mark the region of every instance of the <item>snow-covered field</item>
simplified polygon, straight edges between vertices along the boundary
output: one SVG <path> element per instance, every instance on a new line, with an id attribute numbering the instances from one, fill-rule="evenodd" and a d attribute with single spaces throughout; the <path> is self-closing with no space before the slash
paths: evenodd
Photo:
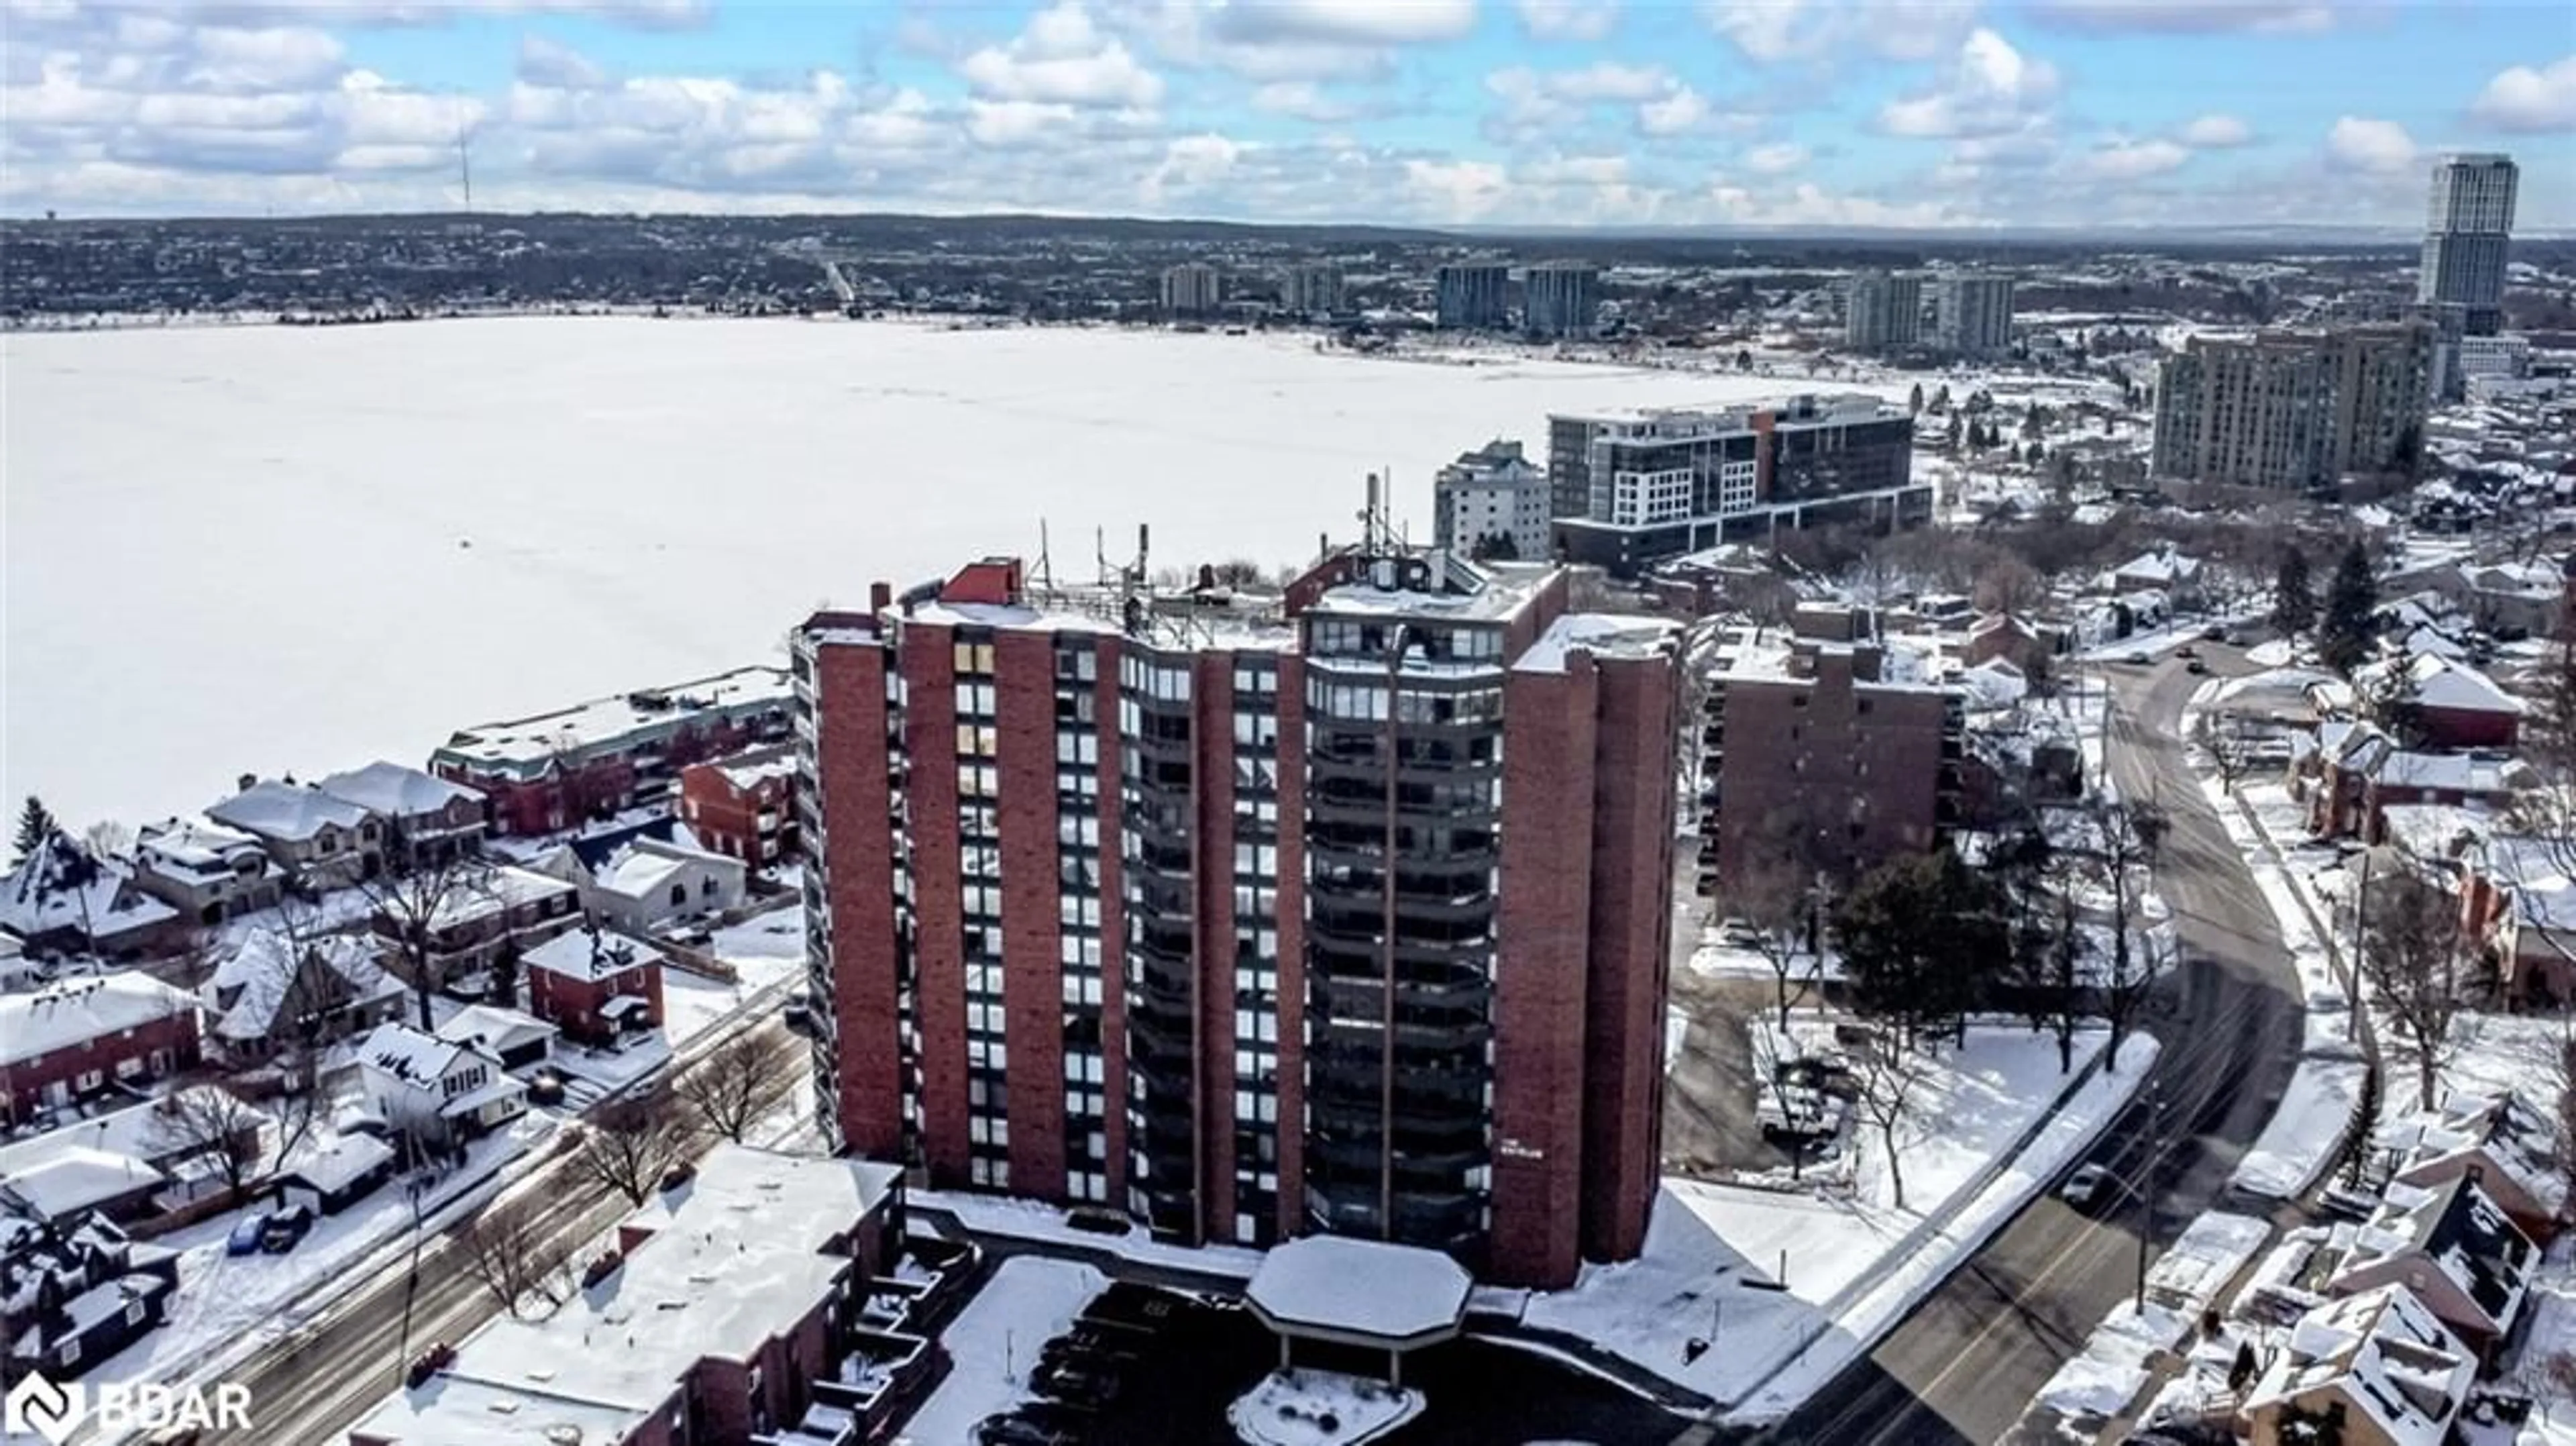
<path id="1" fill-rule="evenodd" d="M 1034 1256 L 1006 1258 L 940 1337 L 953 1362 L 950 1374 L 903 1428 L 904 1438 L 925 1443 L 970 1442 L 980 1420 L 1032 1398 L 1026 1384 L 1045 1342 L 1069 1329 L 1077 1313 L 1107 1285 L 1106 1277 L 1088 1265 Z"/>
<path id="2" fill-rule="evenodd" d="M 1317 353 L 1311 337 L 1230 337 L 1061 328 L 978 330 L 842 322 L 515 318 L 347 328 L 181 328 L 0 338 L 0 475 L 7 476 L 0 798 L 38 791 L 67 821 L 144 820 L 203 806 L 246 769 L 314 776 L 381 756 L 416 763 L 457 728 L 778 657 L 782 633 L 820 602 L 859 603 L 879 578 L 906 585 L 996 550 L 1036 555 L 1043 518 L 1059 576 L 1093 576 L 1095 528 L 1121 561 L 1149 522 L 1156 567 L 1247 556 L 1271 566 L 1304 559 L 1319 533 L 1351 536 L 1365 472 L 1392 470 L 1396 512 L 1427 538 L 1433 470 L 1493 436 L 1519 437 L 1543 457 L 1548 410 L 1735 400 L 1861 384 L 1901 397 L 1910 382 L 1858 384 L 1633 370 L 1496 357 L 1476 365 L 1439 365 Z"/>
<path id="3" fill-rule="evenodd" d="M 1875 1130 L 1863 1129 L 1852 1191 L 1793 1193 L 1668 1179 L 1656 1202 L 1644 1254 L 1635 1262 L 1589 1267 L 1571 1290 L 1531 1297 L 1523 1317 L 1529 1324 L 1571 1332 L 1758 1419 L 1781 1415 L 1838 1370 L 2079 1153 L 2125 1101 L 2154 1055 L 2153 1039 L 2130 1039 L 2117 1074 L 2095 1076 L 2010 1160 L 1988 1169 L 2027 1137 L 2063 1087 L 2053 1041 L 2019 1027 L 1972 1027 L 1965 1056 L 1952 1056 L 1913 1118 L 1899 1127 L 1908 1209 L 1897 1210 Z M 1714 1348 L 1686 1363 L 1682 1347 L 1692 1337 L 1710 1338 Z M 2078 1065 L 2103 1047 L 2097 1031 L 2079 1042 Z"/>

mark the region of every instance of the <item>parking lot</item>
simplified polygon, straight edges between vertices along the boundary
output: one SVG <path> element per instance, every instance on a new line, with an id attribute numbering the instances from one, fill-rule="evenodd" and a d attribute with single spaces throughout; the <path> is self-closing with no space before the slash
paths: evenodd
<path id="1" fill-rule="evenodd" d="M 1277 1365 L 1277 1340 L 1239 1304 L 1210 1302 L 1153 1288 L 1118 1282 L 1107 1288 L 1068 1332 L 1042 1347 L 1032 1387 L 1051 1399 L 1011 1413 L 1019 1424 L 986 1423 L 985 1446 L 1121 1446 L 1142 1441 L 1184 1446 L 1239 1446 L 1226 1417 L 1227 1407 Z M 1469 1338 L 1407 1356 L 1404 1379 L 1429 1401 L 1422 1415 L 1381 1439 L 1393 1446 L 1518 1446 L 1525 1442 L 1618 1444 L 1668 1441 L 1687 1424 L 1587 1375 L 1537 1356 Z M 1337 1353 L 1301 1342 L 1299 1363 L 1360 1372 L 1382 1371 L 1385 1361 L 1374 1353 Z"/>

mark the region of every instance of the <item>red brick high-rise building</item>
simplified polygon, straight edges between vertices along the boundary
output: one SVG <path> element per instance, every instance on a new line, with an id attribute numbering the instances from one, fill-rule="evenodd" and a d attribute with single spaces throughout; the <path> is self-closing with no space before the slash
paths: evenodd
<path id="1" fill-rule="evenodd" d="M 1656 1182 L 1681 678 L 1678 633 L 1662 621 L 1569 613 L 1567 573 L 1539 565 L 1483 565 L 1381 543 L 1331 553 L 1278 597 L 1034 587 L 1016 559 L 988 559 L 897 599 L 880 585 L 867 612 L 816 614 L 793 645 L 818 1081 L 827 1132 L 847 1151 L 922 1166 L 933 1184 L 1110 1205 L 1175 1241 L 1254 1243 L 1322 1230 L 1442 1248 L 1500 1281 L 1563 1286 L 1583 1259 L 1622 1259 L 1640 1249 Z"/>

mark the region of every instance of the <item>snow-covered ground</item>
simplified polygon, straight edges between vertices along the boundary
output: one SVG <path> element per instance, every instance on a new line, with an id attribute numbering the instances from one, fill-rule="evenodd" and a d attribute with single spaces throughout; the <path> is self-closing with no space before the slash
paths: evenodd
<path id="1" fill-rule="evenodd" d="M 227 1348 L 255 1348 L 300 1327 L 337 1295 L 332 1287 L 358 1279 L 357 1265 L 373 1252 L 408 1237 L 414 1222 L 413 1203 L 400 1176 L 337 1215 L 323 1217 L 290 1253 L 228 1256 L 225 1239 L 242 1215 L 235 1211 L 173 1233 L 153 1242 L 181 1251 L 179 1286 L 165 1325 L 83 1375 L 88 1382 L 177 1382 Z M 433 1230 L 494 1192 L 502 1168 L 545 1140 L 557 1125 L 553 1117 L 531 1112 L 503 1133 L 470 1144 L 467 1165 L 431 1187 L 420 1201 L 421 1217 Z"/>
<path id="2" fill-rule="evenodd" d="M 739 978 L 730 984 L 679 968 L 665 969 L 663 1033 L 674 1049 L 685 1048 L 694 1038 L 777 987 L 802 975 L 804 943 L 801 909 L 791 908 L 765 914 L 716 932 L 709 951 L 735 969 Z"/>
<path id="3" fill-rule="evenodd" d="M 1247 1446 L 1359 1446 L 1389 1433 L 1422 1412 L 1426 1399 L 1416 1390 L 1391 1388 L 1385 1382 L 1320 1370 L 1296 1369 L 1269 1374 L 1229 1407 L 1228 1422 Z"/>
<path id="4" fill-rule="evenodd" d="M 1572 1289 L 1529 1297 L 1526 1323 L 1579 1335 L 1664 1377 L 1736 1407 L 1745 1420 L 1772 1419 L 1795 1406 L 1880 1334 L 2079 1153 L 2126 1101 L 2155 1052 L 2154 1040 L 2135 1036 L 2124 1046 L 2119 1072 L 2092 1077 L 2053 1115 L 2040 1119 L 2063 1088 L 2053 1041 L 2018 1027 L 1972 1027 L 1967 1053 L 1950 1059 L 1899 1136 L 1909 1209 L 1896 1210 L 1880 1142 L 1864 1127 L 1851 1189 L 1795 1193 L 1668 1179 L 1654 1206 L 1645 1253 L 1635 1262 L 1588 1267 Z M 1683 1349 L 1691 1338 L 1712 1339 L 1713 1349 L 1687 1363 Z M 2078 1067 L 2103 1047 L 2098 1032 L 2079 1042 Z M 2018 1156 L 1996 1159 L 2027 1139 Z"/>
<path id="5" fill-rule="evenodd" d="M 2196 1219 L 2155 1262 L 2149 1274 L 2144 1308 L 2134 1299 L 2123 1303 L 2093 1331 L 2084 1349 L 2064 1364 L 2037 1396 L 2035 1404 L 2096 1428 L 2125 1409 L 2144 1391 L 2159 1352 L 2171 1350 L 2191 1334 L 2201 1311 L 2215 1301 L 2269 1240 L 2270 1223 L 2255 1217 L 2213 1212 Z"/>
<path id="6" fill-rule="evenodd" d="M 1068 1330 L 1081 1309 L 1108 1284 L 1104 1275 L 1090 1266 L 1035 1256 L 1015 1256 L 1004 1260 L 940 1337 L 953 1365 L 949 1375 L 897 1434 L 901 1438 L 926 1443 L 972 1442 L 977 1422 L 1033 1398 L 1027 1384 L 1044 1342 Z"/>
<path id="7" fill-rule="evenodd" d="M 1548 411 L 1740 400 L 1851 386 L 1903 398 L 1910 379 L 1845 383 L 1566 364 L 1498 355 L 1468 367 L 1319 352 L 1311 335 L 1235 337 L 1074 328 L 944 330 L 934 324 L 535 317 L 338 328 L 182 328 L 0 337 L 8 522 L 0 571 L 9 685 L 0 701 L 0 798 L 36 792 L 76 826 L 110 815 L 135 823 L 203 806 L 248 768 L 310 777 L 380 756 L 415 764 L 458 727 L 780 659 L 782 633 L 820 602 L 860 603 L 876 579 L 907 585 L 998 550 L 1036 555 L 1043 518 L 1059 576 L 1091 578 L 1096 544 L 1123 561 L 1147 522 L 1157 568 L 1249 556 L 1267 567 L 1303 560 L 1320 531 L 1349 536 L 1366 472 L 1391 472 L 1396 515 L 1427 537 L 1435 468 L 1491 437 L 1517 437 L 1543 455 Z M 251 589 L 282 624 L 252 628 L 207 600 Z"/>
<path id="8" fill-rule="evenodd" d="M 924 1188 L 906 1192 L 912 1205 L 951 1214 L 969 1231 L 1109 1252 L 1140 1264 L 1248 1280 L 1261 1264 L 1262 1250 L 1224 1245 L 1191 1248 L 1154 1241 L 1148 1231 L 1131 1225 L 1123 1236 L 1074 1229 L 1066 1221 L 1064 1208 L 1039 1201 Z"/>

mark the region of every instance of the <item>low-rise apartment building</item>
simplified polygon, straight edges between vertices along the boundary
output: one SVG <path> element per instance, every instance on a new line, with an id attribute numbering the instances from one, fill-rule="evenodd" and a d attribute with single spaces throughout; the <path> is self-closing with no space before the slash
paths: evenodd
<path id="1" fill-rule="evenodd" d="M 476 725 L 457 733 L 431 756 L 430 769 L 437 777 L 465 784 L 489 796 L 492 832 L 523 837 L 561 831 L 587 819 L 669 799 L 680 769 L 691 763 L 788 739 L 790 689 L 783 669 L 753 666 L 665 688 L 643 690 L 528 717 Z"/>
<path id="2" fill-rule="evenodd" d="M 575 1439 L 552 1431 L 578 1431 L 580 1446 L 694 1446 L 751 1441 L 794 1429 L 835 1393 L 872 1277 L 891 1266 L 902 1241 L 903 1174 L 897 1165 L 778 1153 L 727 1143 L 709 1152 L 686 1189 L 664 1195 L 620 1225 L 617 1263 L 607 1275 L 544 1318 L 497 1318 L 465 1339 L 434 1377 L 379 1401 L 349 1432 L 351 1446 L 512 1446 Z"/>
<path id="3" fill-rule="evenodd" d="M 705 848 L 734 859 L 756 870 L 798 860 L 799 840 L 795 802 L 796 763 L 792 747 L 783 744 L 689 765 L 680 774 L 680 817 Z"/>
<path id="4" fill-rule="evenodd" d="M 573 883 L 525 868 L 503 865 L 478 873 L 449 892 L 429 917 L 424 944 L 431 986 L 469 997 L 480 992 L 476 985 L 505 946 L 523 954 L 583 921 L 580 893 Z M 381 912 L 372 920 L 376 934 L 400 946 L 407 921 Z M 399 946 L 388 955 L 387 965 L 414 987 L 423 981 L 407 978 L 411 965 Z"/>
<path id="5" fill-rule="evenodd" d="M 68 979 L 28 993 L 0 995 L 0 1123 L 19 1125 L 41 1112 L 104 1093 L 112 1087 L 138 1085 L 199 1064 L 201 1053 L 199 1009 L 195 997 L 137 970 Z"/>

